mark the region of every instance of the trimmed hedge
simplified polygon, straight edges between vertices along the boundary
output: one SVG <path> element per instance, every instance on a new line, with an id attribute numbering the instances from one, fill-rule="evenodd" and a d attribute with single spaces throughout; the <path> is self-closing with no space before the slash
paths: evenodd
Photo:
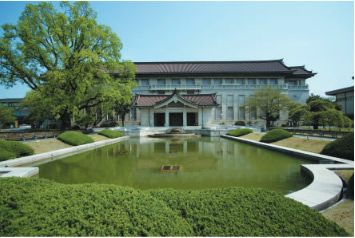
<path id="1" fill-rule="evenodd" d="M 0 236 L 349 236 L 342 227 L 324 218 L 321 214 L 310 208 L 278 193 L 260 189 L 244 188 L 230 188 L 189 191 L 181 191 L 169 189 L 153 190 L 141 190 L 113 185 L 87 184 L 66 185 L 43 179 L 23 178 L 2 178 L 0 182 Z"/>
<path id="2" fill-rule="evenodd" d="M 249 134 L 253 132 L 253 130 L 251 129 L 237 129 L 230 131 L 226 134 L 229 135 L 237 137 Z"/>
<path id="3" fill-rule="evenodd" d="M 73 131 L 68 131 L 59 135 L 57 138 L 58 139 L 67 144 L 75 146 L 79 145 L 86 144 L 94 142 L 94 140 L 90 137 L 82 133 Z"/>
<path id="4" fill-rule="evenodd" d="M 107 129 L 105 129 L 101 131 L 97 134 L 105 136 L 109 138 L 116 138 L 124 136 L 124 133 L 123 133 L 119 131 L 115 131 Z"/>
<path id="5" fill-rule="evenodd" d="M 16 158 L 24 156 L 32 155 L 34 154 L 34 150 L 29 146 L 21 142 L 11 141 L 0 140 L 0 150 L 1 148 L 0 155 L 0 161 L 2 161 Z"/>
<path id="6" fill-rule="evenodd" d="M 326 145 L 321 152 L 321 154 L 332 156 L 336 157 L 350 160 L 354 160 L 354 133 L 350 133 Z"/>
<path id="7" fill-rule="evenodd" d="M 270 143 L 274 142 L 291 137 L 292 137 L 292 133 L 289 132 L 285 130 L 281 129 L 273 129 L 265 134 L 260 140 L 260 142 Z"/>
<path id="8" fill-rule="evenodd" d="M 243 126 L 246 126 L 245 122 L 243 121 L 237 121 L 236 120 L 235 125 Z"/>

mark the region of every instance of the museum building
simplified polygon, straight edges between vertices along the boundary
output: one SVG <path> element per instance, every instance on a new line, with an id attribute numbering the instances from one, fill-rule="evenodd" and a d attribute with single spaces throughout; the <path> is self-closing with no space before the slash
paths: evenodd
<path id="1" fill-rule="evenodd" d="M 304 104 L 309 95 L 309 91 L 306 80 L 316 74 L 302 66 L 286 66 L 282 60 L 267 60 L 263 61 L 228 61 L 188 62 L 135 62 L 137 68 L 136 77 L 138 86 L 132 90 L 135 97 L 133 108 L 130 113 L 128 124 L 155 127 L 173 127 L 199 126 L 206 127 L 221 124 L 233 124 L 237 121 L 243 121 L 254 126 L 261 126 L 265 124 L 264 120 L 260 119 L 261 110 L 251 110 L 247 112 L 242 108 L 249 96 L 254 93 L 256 89 L 269 86 L 281 89 L 283 93 L 287 94 L 293 101 Z M 281 125 L 287 123 L 288 119 L 287 113 L 280 112 L 280 116 L 276 124 Z"/>

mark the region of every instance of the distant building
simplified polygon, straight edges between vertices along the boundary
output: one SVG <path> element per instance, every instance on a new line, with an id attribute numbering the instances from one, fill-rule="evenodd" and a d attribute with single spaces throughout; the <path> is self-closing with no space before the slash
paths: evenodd
<path id="1" fill-rule="evenodd" d="M 269 60 L 267 61 L 223 61 L 201 62 L 148 62 L 134 63 L 137 67 L 136 78 L 139 87 L 132 89 L 136 99 L 126 125 L 138 124 L 142 126 L 207 126 L 219 124 L 233 124 L 239 120 L 251 123 L 260 126 L 265 124 L 264 120 L 259 119 L 260 111 L 245 112 L 241 107 L 255 90 L 262 87 L 269 86 L 280 89 L 294 101 L 300 103 L 305 103 L 310 94 L 306 80 L 316 74 L 311 71 L 306 70 L 304 66 L 298 66 L 290 67 L 285 65 L 282 60 Z M 277 124 L 286 124 L 288 119 L 287 113 L 281 113 Z"/>
<path id="2" fill-rule="evenodd" d="M 23 99 L 24 98 L 8 98 L 4 99 L 0 99 L 0 106 L 5 106 L 11 109 L 13 109 L 13 116 L 16 116 L 15 127 L 18 127 L 18 125 L 23 123 L 24 118 L 28 115 L 29 115 L 29 110 L 26 108 L 21 108 L 21 103 Z"/>
<path id="3" fill-rule="evenodd" d="M 333 96 L 337 97 L 336 98 L 336 102 L 341 105 L 342 109 L 342 111 L 344 114 L 352 119 L 354 119 L 354 86 L 351 87 L 343 88 L 332 91 L 326 92 L 326 95 Z"/>

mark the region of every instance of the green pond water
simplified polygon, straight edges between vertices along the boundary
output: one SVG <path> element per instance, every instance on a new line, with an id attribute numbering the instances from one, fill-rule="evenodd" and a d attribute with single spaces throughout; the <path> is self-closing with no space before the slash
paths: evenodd
<path id="1" fill-rule="evenodd" d="M 225 139 L 217 137 L 203 137 L 199 138 L 180 139 L 132 138 L 123 142 L 78 154 L 39 165 L 39 177 L 51 179 L 58 182 L 70 184 L 83 183 L 91 183 L 114 184 L 142 189 L 161 188 L 188 189 L 196 189 L 241 186 L 265 188 L 285 194 L 302 189 L 310 183 L 311 179 L 300 173 L 300 164 L 305 164 L 310 162 L 280 153 Z M 162 167 L 171 165 L 180 166 L 180 171 L 162 171 Z"/>

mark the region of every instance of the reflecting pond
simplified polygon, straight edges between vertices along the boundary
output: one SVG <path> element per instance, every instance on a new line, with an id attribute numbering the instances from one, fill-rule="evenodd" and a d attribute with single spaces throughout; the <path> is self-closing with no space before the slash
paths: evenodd
<path id="1" fill-rule="evenodd" d="M 308 185 L 312 180 L 300 172 L 300 164 L 310 163 L 285 154 L 264 149 L 218 137 L 184 138 L 161 139 L 140 137 L 142 138 L 134 138 L 112 145 L 103 147 L 39 165 L 39 177 L 51 179 L 58 182 L 70 184 L 79 183 L 99 183 L 114 184 L 143 189 L 160 188 L 195 189 L 240 186 L 261 187 L 286 194 L 300 189 Z M 172 166 L 170 171 L 168 166 Z"/>

